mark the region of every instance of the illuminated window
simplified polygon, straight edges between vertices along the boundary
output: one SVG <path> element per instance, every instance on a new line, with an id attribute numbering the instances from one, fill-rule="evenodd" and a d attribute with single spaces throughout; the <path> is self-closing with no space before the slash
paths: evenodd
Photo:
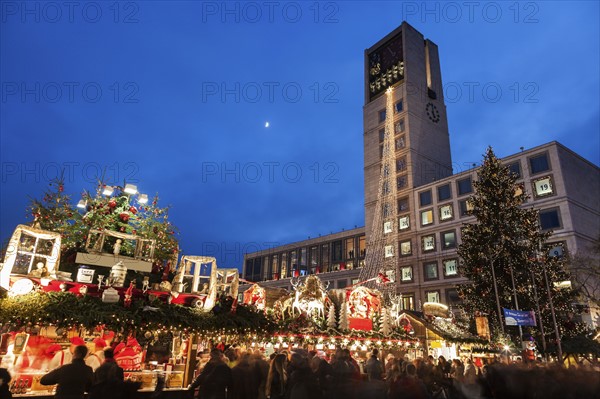
<path id="1" fill-rule="evenodd" d="M 412 254 L 411 240 L 407 240 L 400 243 L 400 254 L 403 256 L 408 256 Z"/>
<path id="2" fill-rule="evenodd" d="M 440 221 L 444 221 L 453 219 L 453 211 L 452 204 L 445 204 L 447 205 L 440 206 L 439 209 L 439 215 Z"/>
<path id="3" fill-rule="evenodd" d="M 413 278 L 413 273 L 412 266 L 405 266 L 400 268 L 401 272 L 401 281 L 404 282 L 412 282 Z"/>
<path id="4" fill-rule="evenodd" d="M 399 230 L 405 230 L 410 228 L 410 223 L 409 218 L 411 218 L 407 215 L 405 216 L 403 216 L 399 217 Z"/>
<path id="5" fill-rule="evenodd" d="M 458 276 L 457 261 L 456 259 L 450 259 L 442 261 L 443 265 L 444 276 L 449 277 L 451 277 Z"/>
<path id="6" fill-rule="evenodd" d="M 422 237 L 422 248 L 423 252 L 427 252 L 430 251 L 435 250 L 435 235 L 431 234 L 433 235 L 427 235 Z"/>
<path id="7" fill-rule="evenodd" d="M 433 223 L 433 210 L 430 209 L 430 210 L 421 211 L 421 225 L 423 226 L 428 225 Z"/>
<path id="8" fill-rule="evenodd" d="M 426 301 L 428 302 L 432 302 L 439 303 L 440 301 L 440 295 L 439 291 L 427 291 L 426 294 Z"/>
<path id="9" fill-rule="evenodd" d="M 554 194 L 553 187 L 552 179 L 549 175 L 541 178 L 537 179 L 533 182 L 534 192 L 536 197 L 540 197 Z"/>

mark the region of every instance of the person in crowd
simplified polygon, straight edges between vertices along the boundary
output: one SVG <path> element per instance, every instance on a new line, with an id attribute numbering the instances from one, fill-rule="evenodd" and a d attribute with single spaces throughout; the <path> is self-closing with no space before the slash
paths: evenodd
<path id="1" fill-rule="evenodd" d="M 287 356 L 281 353 L 276 355 L 271 362 L 266 383 L 265 392 L 267 398 L 274 399 L 283 399 L 285 395 L 288 376 L 286 371 L 287 361 Z"/>
<path id="2" fill-rule="evenodd" d="M 386 357 L 385 362 L 385 369 L 386 379 L 388 378 L 389 372 L 392 367 L 392 366 L 394 363 L 395 357 L 393 353 L 389 353 Z"/>
<path id="3" fill-rule="evenodd" d="M 316 355 L 310 360 L 310 367 L 313 375 L 320 390 L 324 397 L 328 397 L 327 393 L 330 388 L 330 381 L 332 374 L 332 368 L 330 364 L 324 359 Z"/>
<path id="4" fill-rule="evenodd" d="M 457 383 L 461 383 L 463 381 L 464 375 L 464 366 L 460 359 L 456 358 L 452 359 L 450 371 L 450 375 L 453 380 Z"/>
<path id="5" fill-rule="evenodd" d="M 366 372 L 368 376 L 369 381 L 381 381 L 383 377 L 384 372 L 384 368 L 382 363 L 378 358 L 378 353 L 379 353 L 377 349 L 373 349 L 371 356 L 367 362 L 366 367 Z"/>
<path id="6" fill-rule="evenodd" d="M 255 353 L 251 355 L 251 363 L 253 370 L 253 372 L 259 382 L 258 385 L 258 394 L 257 399 L 266 399 L 265 391 L 266 387 L 266 383 L 269 370 L 269 362 L 265 358 L 263 352 L 259 351 L 255 351 Z"/>
<path id="7" fill-rule="evenodd" d="M 231 389 L 228 392 L 227 399 L 256 399 L 258 395 L 258 391 L 260 382 L 260 376 L 256 373 L 254 368 L 250 361 L 250 353 L 242 353 L 237 364 L 231 369 L 232 381 Z"/>
<path id="8" fill-rule="evenodd" d="M 100 366 L 104 360 L 104 350 L 107 345 L 106 341 L 99 337 L 95 339 L 94 338 L 93 342 L 95 350 L 88 355 L 85 360 L 86 364 L 91 367 L 95 372 Z"/>
<path id="9" fill-rule="evenodd" d="M 111 398 L 112 399 L 123 397 L 124 385 L 124 370 L 118 365 L 114 359 L 114 352 L 112 348 L 109 348 L 104 351 L 103 355 L 104 361 L 94 372 L 94 382 L 89 397 L 91 399 Z"/>
<path id="10" fill-rule="evenodd" d="M 192 392 L 199 388 L 199 397 L 203 399 L 227 399 L 227 390 L 232 388 L 232 377 L 231 370 L 225 362 L 221 351 L 215 348 L 210 351 L 210 359 L 207 363 L 202 371 L 194 381 L 189 385 L 188 390 Z"/>
<path id="11" fill-rule="evenodd" d="M 11 376 L 7 369 L 5 368 L 0 368 L 0 399 L 11 399 L 12 395 L 10 391 L 10 386 Z"/>
<path id="12" fill-rule="evenodd" d="M 84 360 L 87 354 L 88 350 L 85 345 L 76 345 L 73 351 L 71 363 L 63 365 L 43 376 L 40 380 L 41 385 L 58 385 L 56 390 L 55 399 L 84 399 L 84 393 L 89 391 L 92 386 L 94 374 L 91 368 L 85 364 Z"/>
<path id="13" fill-rule="evenodd" d="M 56 352 L 54 356 L 50 362 L 48 366 L 49 370 L 53 370 L 64 365 L 71 363 L 73 356 L 74 351 L 77 346 L 85 346 L 86 344 L 82 338 L 77 336 L 70 339 L 71 344 L 69 348 Z"/>
<path id="14" fill-rule="evenodd" d="M 418 378 L 416 368 L 413 364 L 409 363 L 406 366 L 406 374 L 391 385 L 389 393 L 389 399 L 428 399 L 429 395 L 424 383 Z"/>
<path id="15" fill-rule="evenodd" d="M 293 352 L 290 361 L 292 371 L 289 376 L 288 382 L 285 395 L 286 399 L 321 399 L 321 393 L 309 367 L 308 358 L 307 354 L 297 352 Z"/>

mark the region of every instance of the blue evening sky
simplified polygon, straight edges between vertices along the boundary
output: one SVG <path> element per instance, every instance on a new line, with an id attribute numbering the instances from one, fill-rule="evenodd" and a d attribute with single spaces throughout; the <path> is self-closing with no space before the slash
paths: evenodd
<path id="1" fill-rule="evenodd" d="M 363 51 L 406 20 L 439 46 L 455 172 L 479 161 L 488 144 L 502 157 L 555 139 L 597 165 L 600 161 L 599 2 L 236 2 L 188 1 L 76 2 L 0 1 L 0 78 L 2 86 L 0 102 L 0 241 L 4 244 L 17 224 L 31 220 L 25 212 L 30 197 L 41 197 L 59 168 L 66 169 L 66 189 L 77 201 L 82 190 L 94 190 L 96 179 L 103 170 L 108 183 L 134 182 L 142 192 L 160 195 L 162 206 L 171 205 L 171 220 L 179 229 L 182 250 L 189 255 L 217 255 L 219 267 L 242 267 L 243 253 L 363 225 Z"/>

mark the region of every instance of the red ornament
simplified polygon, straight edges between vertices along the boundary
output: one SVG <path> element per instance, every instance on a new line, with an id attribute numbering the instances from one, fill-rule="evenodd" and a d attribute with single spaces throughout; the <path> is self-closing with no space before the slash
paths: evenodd
<path id="1" fill-rule="evenodd" d="M 126 222 L 128 221 L 130 217 L 129 213 L 125 212 L 123 212 L 119 214 L 120 219 L 124 222 Z"/>
<path id="2" fill-rule="evenodd" d="M 135 206 L 130 206 L 129 211 L 133 214 L 135 215 L 137 212 L 137 210 Z"/>
<path id="3" fill-rule="evenodd" d="M 112 200 L 108 202 L 109 207 L 111 208 L 115 208 L 117 204 L 115 200 Z"/>
<path id="4" fill-rule="evenodd" d="M 63 185 L 59 185 L 58 190 L 59 192 L 63 192 L 64 191 L 64 187 Z"/>

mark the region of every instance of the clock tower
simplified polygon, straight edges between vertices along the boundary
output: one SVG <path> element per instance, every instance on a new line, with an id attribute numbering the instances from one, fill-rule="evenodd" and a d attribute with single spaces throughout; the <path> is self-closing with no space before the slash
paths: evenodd
<path id="1" fill-rule="evenodd" d="M 415 209 L 412 192 L 419 186 L 452 175 L 452 166 L 448 128 L 438 52 L 437 46 L 406 22 L 365 51 L 365 65 L 364 146 L 365 212 L 365 221 L 367 240 L 371 234 L 378 193 L 385 134 L 387 90 L 391 87 L 393 99 L 393 152 L 396 164 L 391 169 L 395 176 L 397 203 L 397 214 L 402 220 L 402 215 Z M 400 239 L 402 227 L 393 229 Z M 410 224 L 416 224 L 416 220 L 410 220 Z M 399 221 L 397 227 L 405 221 Z"/>

